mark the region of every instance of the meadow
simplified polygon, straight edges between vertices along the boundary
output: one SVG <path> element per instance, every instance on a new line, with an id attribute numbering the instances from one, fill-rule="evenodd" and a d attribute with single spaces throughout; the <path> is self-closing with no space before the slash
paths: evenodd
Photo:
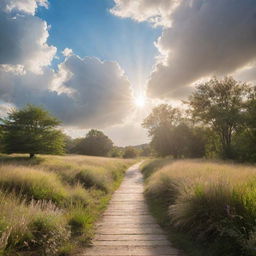
<path id="1" fill-rule="evenodd" d="M 89 245 L 94 231 L 94 224 L 106 207 L 112 193 L 117 189 L 121 182 L 126 169 L 135 162 L 135 160 L 82 156 L 75 155 L 65 156 L 51 156 L 41 155 L 33 159 L 29 159 L 20 155 L 0 155 L 0 255 L 69 255 L 75 252 L 83 246 Z"/>
<path id="2" fill-rule="evenodd" d="M 256 255 L 256 167 L 248 165 L 236 164 L 221 161 L 217 162 L 202 160 L 184 160 L 159 159 L 147 161 L 144 165 L 142 171 L 144 175 L 146 185 L 145 194 L 151 210 L 153 214 L 168 233 L 171 240 L 176 246 L 181 248 L 185 251 L 187 255 L 196 256 L 206 255 L 211 256 L 223 255 L 228 256 L 251 256 Z"/>

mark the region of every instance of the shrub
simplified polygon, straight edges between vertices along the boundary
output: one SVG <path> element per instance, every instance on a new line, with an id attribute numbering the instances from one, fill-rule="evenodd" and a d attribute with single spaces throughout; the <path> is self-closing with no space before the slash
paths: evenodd
<path id="1" fill-rule="evenodd" d="M 76 235 L 81 235 L 86 232 L 83 232 L 90 229 L 93 222 L 92 216 L 88 213 L 88 211 L 81 207 L 77 206 L 76 208 L 72 209 L 72 210 L 69 214 L 68 218 L 68 222 L 71 227 L 71 231 L 73 235 L 78 236 Z"/>

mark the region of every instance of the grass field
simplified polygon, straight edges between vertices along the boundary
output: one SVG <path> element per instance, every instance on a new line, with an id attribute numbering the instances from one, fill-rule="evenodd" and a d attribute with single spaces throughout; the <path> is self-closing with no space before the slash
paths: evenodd
<path id="1" fill-rule="evenodd" d="M 110 198 L 112 193 L 119 185 L 127 168 L 134 163 L 134 160 L 115 159 L 98 157 L 76 156 L 40 156 L 34 159 L 30 159 L 20 156 L 8 156 L 2 155 L 0 158 L 0 255 L 68 255 L 84 245 L 88 245 L 93 234 L 95 221 L 97 220 L 106 206 Z"/>
<path id="2" fill-rule="evenodd" d="M 222 255 L 227 256 L 252 256 L 256 255 L 256 168 L 252 166 L 241 165 L 221 162 L 212 162 L 201 160 L 183 160 L 177 161 L 165 159 L 166 160 L 152 160 L 145 163 L 142 171 L 145 177 L 146 187 L 145 193 L 149 203 L 151 211 L 155 215 L 159 222 L 168 232 L 173 243 L 177 246 L 184 249 L 187 255 L 199 256 L 203 255 L 212 256 Z"/>

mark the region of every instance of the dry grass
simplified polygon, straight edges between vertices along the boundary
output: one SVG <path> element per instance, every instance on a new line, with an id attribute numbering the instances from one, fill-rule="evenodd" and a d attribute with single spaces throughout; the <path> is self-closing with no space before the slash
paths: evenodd
<path id="1" fill-rule="evenodd" d="M 164 209 L 169 212 L 167 214 L 170 223 L 183 232 L 189 233 L 200 241 L 206 243 L 221 243 L 221 247 L 217 251 L 216 255 L 247 255 L 254 255 L 256 242 L 255 238 L 256 222 L 256 168 L 252 166 L 248 166 L 221 162 L 213 162 L 194 160 L 173 161 L 169 160 L 165 165 L 158 168 L 153 164 L 155 171 L 147 165 L 144 169 L 145 177 L 150 172 L 153 174 L 147 178 L 146 195 L 152 199 L 161 200 Z"/>
<path id="2" fill-rule="evenodd" d="M 67 255 L 72 248 L 82 243 L 88 243 L 93 234 L 93 224 L 100 215 L 107 204 L 112 192 L 117 188 L 121 181 L 124 173 L 127 167 L 135 162 L 131 160 L 116 159 L 81 156 L 41 156 L 35 159 L 29 160 L 18 155 L 13 156 L 2 156 L 0 159 L 0 255 L 10 255 L 14 252 L 23 251 L 32 251 L 37 255 Z"/>

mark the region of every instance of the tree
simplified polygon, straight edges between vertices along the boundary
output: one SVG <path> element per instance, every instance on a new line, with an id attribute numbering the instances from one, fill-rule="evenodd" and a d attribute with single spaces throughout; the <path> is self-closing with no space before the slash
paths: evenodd
<path id="1" fill-rule="evenodd" d="M 116 147 L 113 147 L 110 153 L 110 156 L 113 157 L 119 158 L 122 157 L 123 153 L 123 151 L 121 147 L 114 146 Z"/>
<path id="2" fill-rule="evenodd" d="M 189 104 L 193 118 L 197 121 L 201 122 L 205 125 L 210 127 L 219 137 L 221 142 L 223 157 L 226 158 L 232 158 L 232 138 L 235 132 L 241 128 L 243 122 L 244 110 L 245 105 L 244 104 L 249 92 L 247 84 L 237 82 L 232 77 L 227 77 L 222 80 L 214 78 L 207 82 L 197 86 L 196 90 L 189 98 L 188 104 Z"/>
<path id="3" fill-rule="evenodd" d="M 98 130 L 92 129 L 87 134 L 85 138 L 81 140 L 79 144 L 77 146 L 76 152 L 81 154 L 97 156 L 107 156 L 110 151 L 111 151 L 113 147 L 113 143 L 103 132 Z"/>
<path id="4" fill-rule="evenodd" d="M 147 129 L 148 129 L 148 132 L 149 136 L 154 136 L 157 131 L 160 127 L 165 127 L 166 129 L 176 125 L 180 122 L 180 118 L 181 114 L 179 109 L 175 108 L 172 108 L 170 105 L 166 104 L 161 104 L 153 109 L 150 115 L 143 121 L 142 126 Z"/>
<path id="5" fill-rule="evenodd" d="M 149 134 L 152 138 L 151 145 L 156 152 L 159 156 L 166 156 L 171 155 L 175 158 L 188 157 L 200 157 L 204 155 L 205 151 L 205 140 L 203 136 L 203 129 L 199 130 L 197 127 L 193 127 L 193 123 L 177 108 L 172 108 L 170 105 L 164 104 L 154 108 L 149 116 L 145 119 L 143 123 L 143 127 L 148 129 Z"/>
<path id="6" fill-rule="evenodd" d="M 77 138 L 73 139 L 73 138 L 65 134 L 63 134 L 64 138 L 65 146 L 65 153 L 72 154 L 72 153 L 76 153 L 77 149 L 77 146 L 80 144 L 83 139 L 81 138 Z"/>
<path id="7" fill-rule="evenodd" d="M 236 159 L 240 160 L 241 161 L 246 161 L 255 162 L 256 160 L 256 87 L 255 86 L 249 88 L 249 92 L 248 97 L 245 103 L 245 109 L 243 112 L 243 129 L 240 129 L 234 136 L 233 143 L 234 151 Z"/>
<path id="8" fill-rule="evenodd" d="M 63 153 L 64 144 L 63 137 L 62 133 L 55 128 L 60 124 L 60 121 L 54 117 L 47 111 L 39 107 L 31 105 L 27 105 L 27 106 L 20 110 L 15 109 L 11 111 L 5 119 L 1 119 L 2 123 L 1 126 L 3 133 L 3 137 L 4 151 L 7 153 L 29 153 L 31 158 L 35 156 L 35 154 L 59 154 Z"/>
<path id="9" fill-rule="evenodd" d="M 137 157 L 138 153 L 136 149 L 134 147 L 130 146 L 126 147 L 125 146 L 123 158 L 133 158 Z"/>
<path id="10" fill-rule="evenodd" d="M 141 155 L 139 156 L 147 157 L 151 155 L 152 155 L 152 149 L 149 144 L 144 144 L 146 145 L 143 145 L 141 149 L 139 154 Z"/>

